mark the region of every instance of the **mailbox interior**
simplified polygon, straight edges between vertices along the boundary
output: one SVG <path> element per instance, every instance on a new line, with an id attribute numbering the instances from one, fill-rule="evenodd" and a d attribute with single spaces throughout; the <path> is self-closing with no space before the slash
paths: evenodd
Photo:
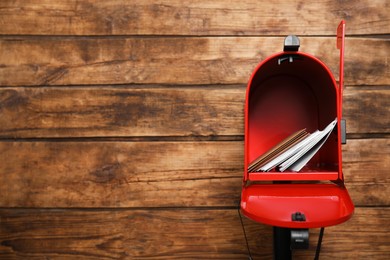
<path id="1" fill-rule="evenodd" d="M 336 82 L 328 68 L 316 58 L 308 54 L 297 52 L 292 53 L 283 52 L 270 57 L 259 65 L 252 76 L 247 89 L 246 110 L 245 160 L 247 165 L 291 134 L 304 128 L 311 133 L 317 130 L 322 130 L 332 121 L 338 117 L 338 94 Z M 299 173 L 285 172 L 260 172 L 248 173 L 249 180 L 335 180 L 341 177 L 341 152 L 339 137 L 339 126 L 332 133 L 322 148 Z"/>

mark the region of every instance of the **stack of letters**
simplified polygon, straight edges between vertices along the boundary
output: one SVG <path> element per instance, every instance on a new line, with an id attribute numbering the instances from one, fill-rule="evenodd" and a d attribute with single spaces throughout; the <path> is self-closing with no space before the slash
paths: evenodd
<path id="1" fill-rule="evenodd" d="M 296 172 L 300 171 L 322 146 L 328 138 L 337 123 L 337 117 L 322 131 L 318 130 L 310 134 L 303 129 L 294 133 L 285 139 L 265 153 L 253 161 L 248 167 L 248 172 L 260 172 L 258 171 L 266 172 L 275 168 L 281 172 L 288 170 Z"/>

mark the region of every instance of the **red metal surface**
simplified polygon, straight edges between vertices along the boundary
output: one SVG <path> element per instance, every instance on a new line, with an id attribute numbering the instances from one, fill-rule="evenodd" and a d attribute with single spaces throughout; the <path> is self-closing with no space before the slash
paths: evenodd
<path id="1" fill-rule="evenodd" d="M 337 47 L 340 51 L 340 56 L 339 75 L 339 88 L 340 104 L 341 106 L 342 100 L 342 96 L 344 77 L 344 59 L 345 39 L 345 22 L 346 21 L 342 20 L 339 25 L 337 29 Z"/>
<path id="2" fill-rule="evenodd" d="M 243 213 L 248 217 L 254 220 L 268 225 L 291 228 L 314 228 L 330 226 L 339 224 L 349 219 L 354 208 L 353 204 L 345 187 L 334 184 L 256 184 L 243 189 L 242 194 L 241 208 Z M 305 215 L 307 221 L 292 221 L 292 214 L 299 212 Z"/>
<path id="3" fill-rule="evenodd" d="M 339 25 L 337 29 L 337 47 L 340 51 L 339 72 L 339 77 L 338 98 L 338 111 L 337 109 L 338 117 L 338 122 L 337 126 L 339 132 L 341 131 L 340 126 L 340 121 L 342 117 L 342 100 L 343 96 L 344 68 L 344 59 L 345 37 L 345 22 L 346 21 L 342 20 Z M 342 169 L 342 160 L 341 145 L 341 141 L 339 144 L 339 151 L 340 149 L 339 156 L 339 178 L 343 180 Z"/>
<path id="4" fill-rule="evenodd" d="M 326 180 L 337 180 L 338 178 L 338 172 L 334 172 L 322 171 L 318 170 L 320 171 L 304 172 L 277 172 L 279 173 L 271 172 L 258 172 L 250 173 L 250 180 L 253 181 L 283 181 L 287 180 L 296 181 L 303 181 Z"/>
<path id="5" fill-rule="evenodd" d="M 241 207 L 244 214 L 253 220 L 275 226 L 293 228 L 301 228 L 322 227 L 339 224 L 349 219 L 353 215 L 354 207 L 343 182 L 341 144 L 341 132 L 340 123 L 342 107 L 342 98 L 345 22 L 342 21 L 337 30 L 337 46 L 340 50 L 340 75 L 338 85 L 329 68 L 322 62 L 312 55 L 297 51 L 282 52 L 274 54 L 263 61 L 256 67 L 248 83 L 246 95 L 245 114 L 244 182 L 241 201 Z M 310 132 L 323 128 L 337 117 L 337 130 L 332 133 L 327 141 L 317 154 L 310 161 L 301 172 L 279 172 L 275 171 L 248 173 L 247 168 L 250 163 L 293 132 L 305 128 Z M 299 211 L 308 218 L 303 222 L 292 221 L 291 214 Z M 278 62 L 279 59 L 288 56 L 294 56 L 293 62 Z M 338 184 L 319 184 L 312 181 L 332 181 Z M 287 181 L 289 184 L 269 184 L 270 181 Z M 314 182 L 311 184 L 297 184 L 292 181 Z"/>

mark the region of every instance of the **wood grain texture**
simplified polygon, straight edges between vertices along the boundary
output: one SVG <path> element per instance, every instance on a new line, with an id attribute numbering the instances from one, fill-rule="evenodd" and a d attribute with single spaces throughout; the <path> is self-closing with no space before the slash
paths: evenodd
<path id="1" fill-rule="evenodd" d="M 182 86 L 174 87 L 139 86 L 122 88 L 96 86 L 89 88 L 68 87 L 54 88 L 6 88 L 0 89 L 0 136 L 13 138 L 34 137 L 118 137 L 191 136 L 243 135 L 245 85 L 240 86 L 189 87 Z"/>
<path id="2" fill-rule="evenodd" d="M 101 38 L 43 37 L 33 38 L 8 37 L 0 39 L 0 86 L 20 86 L 114 84 L 127 84 L 131 83 L 150 84 L 227 84 L 246 83 L 256 65 L 263 59 L 274 53 L 282 50 L 283 42 L 283 37 L 171 37 Z M 390 49 L 390 41 L 386 39 L 371 39 L 351 38 L 346 40 L 345 85 L 390 85 L 390 66 L 387 60 Z M 339 53 L 335 46 L 336 38 L 304 37 L 301 40 L 301 51 L 310 53 L 324 61 L 338 79 L 339 63 Z"/>
<path id="3" fill-rule="evenodd" d="M 390 133 L 390 86 L 384 86 L 375 88 L 359 87 L 348 89 L 343 92 L 343 116 L 347 121 L 348 133 Z M 376 118 L 374 123 L 371 119 Z"/>
<path id="4" fill-rule="evenodd" d="M 69 258 L 86 259 L 248 259 L 244 235 L 237 209 L 180 209 L 146 210 L 77 210 L 17 209 L 9 210 L 1 209 L 0 214 L 1 219 L 0 232 L 0 257 L 8 259 L 40 259 L 44 258 L 57 259 Z M 390 213 L 389 208 L 357 208 L 352 220 L 338 226 L 326 228 L 321 253 L 321 259 L 335 258 L 352 259 L 387 259 L 390 255 L 390 244 L 388 220 Z M 256 223 L 244 217 L 244 225 L 253 259 L 272 259 L 272 228 Z M 309 251 L 294 251 L 294 259 L 313 259 L 319 230 L 312 229 Z"/>
<path id="5" fill-rule="evenodd" d="M 219 141 L 217 142 L 4 142 L 0 143 L 0 153 L 5 163 L 0 164 L 0 207 L 58 207 L 62 208 L 87 207 L 173 207 L 222 206 L 233 207 L 238 205 L 240 199 L 243 163 L 243 142 Z M 390 139 L 363 139 L 361 140 L 348 140 L 348 144 L 344 148 L 344 172 L 348 189 L 355 204 L 362 205 L 382 206 L 390 204 L 390 195 L 388 170 L 390 161 Z"/>
<path id="6" fill-rule="evenodd" d="M 189 87 L 183 86 L 172 87 L 154 86 L 129 86 L 121 88 L 92 86 L 88 88 L 73 87 L 25 88 L 0 88 L 0 137 L 7 138 L 41 138 L 104 137 L 203 136 L 232 136 L 244 134 L 244 121 L 245 85 L 232 85 L 228 86 Z M 383 133 L 390 132 L 390 119 L 388 115 L 390 111 L 390 87 L 348 87 L 344 92 L 343 116 L 347 121 L 347 133 L 352 134 Z"/>
<path id="7" fill-rule="evenodd" d="M 33 142 L 29 143 L 17 142 L 6 142 L 1 144 L 0 150 L 3 158 L 8 163 L 0 165 L 2 174 L 0 178 L 1 206 L 7 207 L 144 207 L 227 206 L 238 205 L 241 186 L 242 150 L 242 141 L 234 145 L 230 142 L 135 142 L 131 143 L 121 142 Z"/>
<path id="8" fill-rule="evenodd" d="M 353 202 L 358 205 L 381 205 L 386 206 L 390 205 L 389 195 L 390 193 L 390 178 L 389 174 L 390 164 L 390 138 L 384 138 L 382 139 L 373 139 L 347 140 L 347 144 L 343 146 L 343 167 L 344 175 L 347 187 L 351 195 Z M 377 190 L 377 192 L 372 191 Z"/>
<path id="9" fill-rule="evenodd" d="M 244 237 L 237 210 L 203 210 L 183 209 L 120 211 L 114 211 L 100 210 L 96 211 L 32 210 L 16 210 L 0 210 L 2 224 L 0 228 L 0 256 L 9 259 L 32 259 L 46 257 L 53 259 L 73 258 L 82 259 L 245 259 L 246 250 Z"/>
<path id="10" fill-rule="evenodd" d="M 347 22 L 343 116 L 347 119 L 348 136 L 355 138 L 343 146 L 343 167 L 347 188 L 357 208 L 352 220 L 326 230 L 320 259 L 390 259 L 390 207 L 389 170 L 390 166 L 389 111 L 390 72 L 388 59 L 390 51 L 389 1 L 383 0 L 260 1 L 248 0 L 236 1 L 144 0 L 118 1 L 68 0 L 5 0 L 0 3 L 0 259 L 248 259 L 244 233 L 237 208 L 240 198 L 243 164 L 243 112 L 246 84 L 255 66 L 263 59 L 282 50 L 285 34 L 300 35 L 301 51 L 312 54 L 325 62 L 338 79 L 339 55 L 335 42 L 336 27 L 342 18 Z M 272 259 L 272 228 L 243 218 L 253 259 Z M 294 252 L 294 259 L 313 259 L 318 229 L 311 231 L 310 250 Z"/>
<path id="11" fill-rule="evenodd" d="M 312 2 L 308 1 L 289 1 L 277 0 L 266 2 L 247 0 L 232 3 L 224 0 L 212 1 L 193 1 L 167 0 L 158 2 L 151 0 L 135 1 L 93 1 L 89 0 L 51 1 L 27 0 L 22 4 L 18 1 L 1 1 L 0 8 L 1 25 L 0 34 L 45 35 L 285 35 L 293 33 L 303 35 L 334 35 L 338 22 L 342 19 L 346 20 L 348 27 L 348 34 L 382 34 L 389 33 L 389 2 L 384 0 L 334 1 L 329 0 Z"/>

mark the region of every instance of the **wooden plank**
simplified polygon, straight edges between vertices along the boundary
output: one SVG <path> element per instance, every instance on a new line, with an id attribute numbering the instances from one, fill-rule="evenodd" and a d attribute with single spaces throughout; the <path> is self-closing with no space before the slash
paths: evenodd
<path id="1" fill-rule="evenodd" d="M 347 88 L 343 96 L 343 116 L 347 121 L 347 133 L 390 133 L 390 87 L 385 86 L 376 88 L 358 87 L 349 89 Z M 373 117 L 376 118 L 373 122 Z"/>
<path id="2" fill-rule="evenodd" d="M 343 169 L 347 187 L 355 204 L 362 205 L 390 205 L 390 184 L 390 178 L 389 174 L 390 164 L 390 139 L 363 139 L 359 140 L 348 140 L 346 145 L 343 146 Z"/>
<path id="3" fill-rule="evenodd" d="M 274 53 L 282 50 L 283 37 L 200 37 L 196 38 L 170 37 L 143 37 L 129 38 L 123 37 L 107 38 L 29 37 L 7 37 L 0 39 L 0 85 L 5 86 L 70 85 L 111 84 L 128 84 L 132 83 L 153 84 L 157 83 L 170 84 L 225 84 L 246 83 L 255 66 L 263 59 Z M 390 41 L 386 39 L 373 39 L 349 38 L 346 42 L 345 85 L 390 85 L 389 66 L 387 59 L 390 48 Z M 337 77 L 339 69 L 339 55 L 335 45 L 335 38 L 303 37 L 301 41 L 301 50 L 312 54 L 324 61 Z"/>
<path id="4" fill-rule="evenodd" d="M 243 126 L 245 86 L 223 87 L 152 87 L 106 88 L 95 86 L 91 88 L 6 88 L 0 89 L 0 137 L 90 137 L 131 136 L 135 137 L 172 136 L 207 136 L 243 134 Z"/>
<path id="5" fill-rule="evenodd" d="M 176 209 L 154 210 L 88 210 L 2 209 L 0 213 L 1 220 L 0 231 L 0 257 L 8 259 L 76 258 L 81 259 L 243 259 L 248 259 L 244 235 L 237 209 Z M 321 258 L 387 259 L 390 254 L 390 229 L 387 223 L 390 216 L 390 208 L 357 208 L 354 217 L 346 223 L 334 227 L 326 228 L 321 253 Z M 272 259 L 272 228 L 244 218 L 244 225 L 253 259 Z M 294 259 L 313 259 L 319 230 L 311 229 L 310 247 L 308 251 L 294 251 Z"/>
<path id="6" fill-rule="evenodd" d="M 0 149 L 4 163 L 0 167 L 1 206 L 6 207 L 20 206 L 29 207 L 158 207 L 181 206 L 225 206 L 238 205 L 241 186 L 242 151 L 241 142 L 235 145 L 229 142 L 220 142 L 215 146 L 213 142 L 135 142 L 131 143 L 123 142 L 37 142 L 3 142 Z"/>
<path id="7" fill-rule="evenodd" d="M 220 210 L 169 209 L 165 210 L 154 210 L 116 211 L 102 210 L 92 211 L 42 210 L 0 210 L 1 221 L 0 232 L 0 258 L 17 259 L 53 258 L 104 259 L 245 259 L 246 251 L 245 241 L 237 210 Z"/>
<path id="8" fill-rule="evenodd" d="M 219 141 L 215 142 L 0 142 L 0 151 L 2 161 L 0 168 L 0 207 L 60 207 L 64 208 L 83 207 L 148 207 L 223 206 L 233 207 L 238 205 L 240 199 L 243 163 L 243 141 Z M 388 172 L 390 160 L 390 139 L 368 139 L 364 140 L 349 140 L 344 149 L 344 172 L 348 189 L 355 204 L 379 206 L 390 204 L 390 193 Z"/>
<path id="9" fill-rule="evenodd" d="M 1 25 L 0 34 L 49 35 L 215 35 L 285 35 L 293 33 L 304 35 L 334 35 L 338 23 L 341 19 L 345 19 L 347 23 L 348 34 L 384 34 L 389 33 L 388 21 L 389 7 L 387 0 L 359 0 L 352 3 L 341 1 L 304 1 L 288 2 L 281 0 L 276 0 L 259 4 L 256 0 L 246 0 L 232 3 L 224 0 L 212 1 L 188 1 L 172 0 L 155 2 L 151 0 L 135 1 L 93 1 L 89 0 L 51 1 L 28 0 L 23 2 L 13 1 L 1 1 L 0 8 Z"/>
<path id="10" fill-rule="evenodd" d="M 243 136 L 244 122 L 245 85 L 234 85 L 232 86 L 186 87 L 130 86 L 121 88 L 93 86 L 89 88 L 72 87 L 28 88 L 0 88 L 0 137 L 7 138 L 49 138 L 58 137 L 63 138 L 86 137 L 124 137 L 199 136 Z M 386 133 L 390 132 L 390 120 L 388 116 L 390 104 L 390 87 L 372 87 L 348 87 L 344 92 L 344 112 L 343 116 L 347 121 L 347 130 L 349 134 Z"/>

